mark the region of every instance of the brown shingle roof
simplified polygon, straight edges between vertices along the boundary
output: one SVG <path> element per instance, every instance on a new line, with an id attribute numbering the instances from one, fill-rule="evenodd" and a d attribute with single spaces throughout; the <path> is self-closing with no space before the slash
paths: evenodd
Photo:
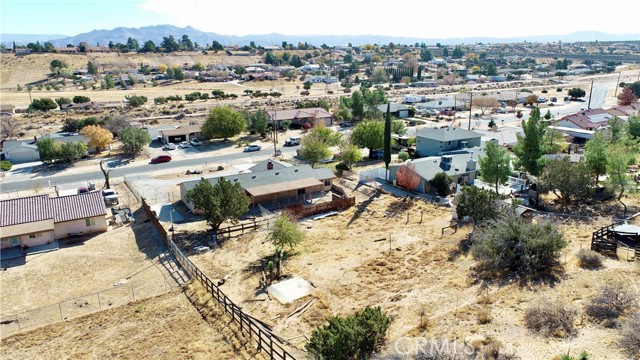
<path id="1" fill-rule="evenodd" d="M 158 131 L 163 134 L 165 136 L 175 136 L 186 135 L 194 133 L 197 133 L 201 131 L 201 125 L 188 125 L 184 126 L 181 126 L 177 128 L 171 129 L 163 129 Z"/>
<path id="2" fill-rule="evenodd" d="M 106 215 L 106 209 L 101 192 L 90 192 L 92 193 L 79 194 L 67 196 L 51 198 L 47 195 L 41 195 L 15 199 L 0 201 L 0 227 L 9 226 L 28 223 L 51 219 L 56 223 L 98 216 L 102 215 Z"/>
<path id="3" fill-rule="evenodd" d="M 50 207 L 54 215 L 54 222 L 56 223 L 104 215 L 106 215 L 106 207 L 101 193 L 97 191 L 93 192 L 52 198 L 49 199 Z"/>
<path id="4" fill-rule="evenodd" d="M 307 108 L 303 109 L 280 110 L 276 111 L 268 111 L 268 115 L 273 122 L 275 116 L 277 121 L 286 120 L 293 120 L 311 118 L 325 118 L 332 117 L 331 113 L 328 112 L 322 108 Z"/>
<path id="5" fill-rule="evenodd" d="M 54 218 L 52 213 L 51 213 L 48 201 L 49 201 L 48 195 L 38 195 L 34 196 L 0 201 L 0 227 L 9 226 L 45 220 Z"/>

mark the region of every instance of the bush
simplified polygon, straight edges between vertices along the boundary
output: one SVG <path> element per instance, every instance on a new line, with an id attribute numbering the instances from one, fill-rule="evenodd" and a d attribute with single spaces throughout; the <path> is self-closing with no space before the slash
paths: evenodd
<path id="1" fill-rule="evenodd" d="M 562 92 L 563 90 L 563 88 L 561 87 L 559 87 L 555 90 L 558 92 Z"/>
<path id="2" fill-rule="evenodd" d="M 636 359 L 640 358 L 640 313 L 636 313 L 627 320 L 623 325 L 622 332 L 621 331 L 622 338 L 620 342 L 621 345 L 627 354 L 629 354 L 631 358 L 635 358 Z"/>
<path id="3" fill-rule="evenodd" d="M 400 151 L 398 155 L 398 159 L 403 162 L 404 162 L 409 159 L 409 154 L 406 152 L 404 151 Z"/>
<path id="4" fill-rule="evenodd" d="M 601 255 L 594 251 L 587 249 L 581 249 L 576 256 L 578 259 L 578 265 L 582 268 L 601 268 L 603 259 Z"/>
<path id="5" fill-rule="evenodd" d="M 351 359 L 366 358 L 380 347 L 384 341 L 385 335 L 391 323 L 391 319 L 382 311 L 380 307 L 374 308 L 367 307 L 362 311 L 350 316 L 345 317 L 335 316 L 329 320 L 328 324 L 313 331 L 309 342 L 306 346 L 307 351 L 314 357 L 327 360 L 336 359 Z"/>
<path id="6" fill-rule="evenodd" d="M 347 164 L 343 162 L 339 162 L 335 167 L 337 171 L 342 172 L 342 171 L 346 171 L 350 170 Z"/>
<path id="7" fill-rule="evenodd" d="M 477 323 L 481 325 L 490 323 L 493 319 L 490 309 L 487 307 L 483 307 L 478 310 L 476 314 L 477 316 Z"/>
<path id="8" fill-rule="evenodd" d="M 12 167 L 12 163 L 8 160 L 2 160 L 0 163 L 0 169 L 3 171 L 10 171 Z"/>
<path id="9" fill-rule="evenodd" d="M 542 92 L 544 94 L 548 93 L 548 90 L 544 89 L 540 92 Z"/>
<path id="10" fill-rule="evenodd" d="M 600 290 L 600 294 L 590 300 L 585 309 L 587 314 L 592 317 L 600 320 L 607 319 L 614 319 L 618 317 L 634 306 L 637 302 L 638 295 L 633 291 L 629 285 L 622 282 L 616 282 L 616 283 L 604 285 Z"/>
<path id="11" fill-rule="evenodd" d="M 525 324 L 528 329 L 532 331 L 543 335 L 563 338 L 575 334 L 576 330 L 574 326 L 574 322 L 577 312 L 568 305 L 560 302 L 549 303 L 549 301 L 532 306 L 525 311 Z"/>
<path id="12" fill-rule="evenodd" d="M 553 271 L 567 243 L 559 229 L 553 224 L 548 222 L 539 224 L 526 221 L 511 210 L 496 220 L 490 221 L 473 233 L 471 251 L 473 255 L 480 263 L 480 270 L 485 272 L 488 276 L 497 278 L 514 275 L 523 278 L 548 274 Z"/>
<path id="13" fill-rule="evenodd" d="M 439 195 L 444 196 L 448 195 L 450 186 L 452 181 L 450 177 L 444 172 L 438 172 L 430 182 L 433 187 L 438 193 Z"/>

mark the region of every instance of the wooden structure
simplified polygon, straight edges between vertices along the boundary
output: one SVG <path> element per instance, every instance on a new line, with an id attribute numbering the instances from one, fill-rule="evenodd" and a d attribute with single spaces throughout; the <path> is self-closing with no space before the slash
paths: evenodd
<path id="1" fill-rule="evenodd" d="M 626 247 L 631 249 L 635 248 L 635 259 L 640 258 L 640 235 L 639 226 L 629 225 L 622 223 L 614 223 L 596 230 L 592 235 L 591 250 L 601 253 L 608 256 L 616 257 L 618 248 L 620 246 Z"/>
<path id="2" fill-rule="evenodd" d="M 331 211 L 348 208 L 349 207 L 355 205 L 355 197 L 340 197 L 334 194 L 333 193 L 331 202 L 320 203 L 306 206 L 302 203 L 297 203 L 286 207 L 286 210 L 292 212 L 295 216 L 300 218 L 307 217 L 318 214 Z"/>

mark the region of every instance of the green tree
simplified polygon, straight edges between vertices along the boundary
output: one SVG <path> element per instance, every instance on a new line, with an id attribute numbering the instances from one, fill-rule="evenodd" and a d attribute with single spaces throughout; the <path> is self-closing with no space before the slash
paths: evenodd
<path id="1" fill-rule="evenodd" d="M 310 90 L 312 86 L 312 83 L 308 81 L 307 81 L 303 83 L 303 86 L 304 90 Z"/>
<path id="2" fill-rule="evenodd" d="M 629 164 L 635 159 L 635 155 L 623 144 L 615 144 L 610 146 L 607 155 L 607 172 L 609 176 L 606 183 L 612 192 L 618 192 L 617 200 L 622 204 L 624 208 L 623 217 L 626 217 L 627 205 L 621 200 L 625 192 L 630 186 L 630 180 L 627 171 Z"/>
<path id="3" fill-rule="evenodd" d="M 33 110 L 48 112 L 46 111 L 56 109 L 58 108 L 58 106 L 54 100 L 49 98 L 44 98 L 40 99 L 34 99 L 29 108 Z"/>
<path id="4" fill-rule="evenodd" d="M 542 146 L 544 154 L 557 154 L 562 152 L 565 148 L 567 144 L 566 144 L 564 136 L 559 130 L 555 129 L 549 129 L 547 128 L 543 137 L 543 144 Z"/>
<path id="5" fill-rule="evenodd" d="M 512 149 L 517 158 L 517 167 L 523 168 L 526 171 L 535 176 L 539 175 L 543 167 L 542 154 L 543 156 L 542 142 L 545 131 L 544 127 L 539 122 L 540 116 L 539 107 L 532 110 L 528 120 L 522 121 L 522 125 L 524 136 L 517 134 L 518 144 Z"/>
<path id="6" fill-rule="evenodd" d="M 573 99 L 581 98 L 586 96 L 586 94 L 585 90 L 580 88 L 574 87 L 568 91 L 568 95 Z"/>
<path id="7" fill-rule="evenodd" d="M 459 220 L 469 215 L 473 220 L 475 225 L 490 220 L 495 219 L 499 213 L 498 209 L 495 203 L 496 199 L 496 195 L 491 191 L 480 188 L 476 186 L 462 186 L 462 192 L 456 196 L 456 212 Z"/>
<path id="8" fill-rule="evenodd" d="M 498 72 L 495 64 L 490 62 L 487 68 L 487 75 L 490 76 L 494 76 L 498 75 Z"/>
<path id="9" fill-rule="evenodd" d="M 627 130 L 627 132 L 632 139 L 640 139 L 640 115 L 636 114 L 637 115 L 632 115 L 628 117 Z"/>
<path id="10" fill-rule="evenodd" d="M 192 189 L 187 192 L 187 200 L 193 203 L 195 209 L 203 211 L 208 224 L 216 232 L 223 222 L 228 221 L 235 224 L 249 208 L 251 201 L 242 187 L 240 183 L 227 180 L 223 177 L 220 177 L 214 186 L 209 180 L 202 178 L 200 182 Z"/>
<path id="11" fill-rule="evenodd" d="M 349 169 L 351 169 L 354 163 L 362 160 L 362 154 L 359 148 L 354 145 L 349 143 L 345 143 L 341 150 L 341 160 L 346 164 Z"/>
<path id="12" fill-rule="evenodd" d="M 508 178 L 512 171 L 509 154 L 501 147 L 492 141 L 486 143 L 484 151 L 485 156 L 479 157 L 479 163 L 481 171 L 481 176 L 482 180 L 495 185 L 496 194 L 499 194 L 498 188 L 500 184 L 503 184 L 507 182 Z"/>
<path id="13" fill-rule="evenodd" d="M 269 123 L 269 115 L 264 111 L 260 110 L 252 113 L 246 112 L 245 116 L 247 123 L 247 129 L 261 135 L 262 137 L 266 135 Z"/>
<path id="14" fill-rule="evenodd" d="M 388 175 L 389 165 L 391 161 L 391 121 L 390 108 L 390 104 L 387 104 L 387 109 L 385 118 L 384 129 L 383 158 L 385 165 L 386 177 L 388 181 Z"/>
<path id="15" fill-rule="evenodd" d="M 144 96 L 134 95 L 136 94 L 132 94 L 130 95 L 126 95 L 125 98 L 129 101 L 129 105 L 135 108 L 138 107 L 142 106 L 144 104 L 148 101 L 148 98 Z"/>
<path id="16" fill-rule="evenodd" d="M 379 307 L 373 308 L 368 307 L 361 311 L 346 317 L 335 316 L 329 319 L 327 324 L 314 330 L 309 341 L 305 347 L 311 356 L 318 359 L 331 360 L 356 359 L 366 359 L 383 344 L 388 329 L 392 321 Z"/>
<path id="17" fill-rule="evenodd" d="M 448 195 L 450 187 L 452 180 L 445 172 L 438 172 L 430 182 L 431 186 L 435 189 L 439 195 L 444 196 Z"/>
<path id="18" fill-rule="evenodd" d="M 136 127 L 128 127 L 121 131 L 120 137 L 122 144 L 122 149 L 125 154 L 130 155 L 133 159 L 139 153 L 141 152 L 143 148 L 151 142 L 151 138 L 148 132 L 143 129 Z"/>
<path id="19" fill-rule="evenodd" d="M 386 83 L 389 82 L 389 74 L 383 69 L 379 68 L 374 71 L 371 80 L 374 84 Z"/>
<path id="20" fill-rule="evenodd" d="M 391 124 L 391 131 L 393 134 L 400 135 L 400 136 L 405 135 L 406 131 L 407 131 L 406 126 L 404 121 L 400 120 L 393 120 Z"/>
<path id="21" fill-rule="evenodd" d="M 538 180 L 538 188 L 541 193 L 552 192 L 564 203 L 570 203 L 585 202 L 590 200 L 593 193 L 592 173 L 591 175 L 588 165 L 584 162 L 576 163 L 571 163 L 567 157 L 560 160 L 552 160 L 547 163 Z"/>
<path id="22" fill-rule="evenodd" d="M 300 156 L 305 160 L 309 161 L 313 168 L 317 162 L 328 158 L 332 155 L 326 143 L 316 138 L 303 137 L 301 146 L 300 151 Z"/>
<path id="23" fill-rule="evenodd" d="M 64 105 L 69 104 L 73 101 L 71 99 L 64 97 L 58 97 L 60 98 L 56 98 L 55 101 L 61 109 L 63 106 Z"/>
<path id="24" fill-rule="evenodd" d="M 369 155 L 371 155 L 372 150 L 379 149 L 384 146 L 384 121 L 375 121 L 369 120 L 359 123 L 354 129 L 351 135 L 351 142 L 357 146 L 369 149 Z"/>
<path id="25" fill-rule="evenodd" d="M 91 99 L 89 97 L 85 96 L 78 95 L 73 97 L 72 102 L 76 104 L 86 103 L 91 102 Z"/>
<path id="26" fill-rule="evenodd" d="M 357 91 L 352 94 L 350 103 L 351 111 L 353 118 L 360 120 L 363 118 L 364 114 L 364 99 L 361 92 Z"/>
<path id="27" fill-rule="evenodd" d="M 61 143 L 59 150 L 59 158 L 63 159 L 64 161 L 72 163 L 76 160 L 82 158 L 85 154 L 87 149 L 85 145 L 81 142 L 77 141 L 78 142 Z"/>
<path id="28" fill-rule="evenodd" d="M 98 75 L 98 68 L 96 64 L 92 61 L 88 61 L 87 66 L 88 75 L 89 74 L 94 76 Z"/>
<path id="29" fill-rule="evenodd" d="M 222 138 L 226 139 L 237 135 L 246 130 L 246 123 L 242 115 L 238 112 L 227 107 L 215 107 L 210 111 L 206 121 L 202 126 L 202 132 L 208 139 L 217 138 Z"/>
<path id="30" fill-rule="evenodd" d="M 588 140 L 585 146 L 585 159 L 590 172 L 595 178 L 595 184 L 597 187 L 598 183 L 599 177 L 607 173 L 607 142 L 604 136 L 601 132 L 596 131 L 591 139 Z"/>
<path id="31" fill-rule="evenodd" d="M 41 140 L 37 141 L 36 145 L 40 156 L 40 160 L 46 163 L 50 163 L 54 160 L 59 159 L 60 149 L 60 142 L 55 142 L 52 138 L 41 139 Z"/>
<path id="32" fill-rule="evenodd" d="M 424 62 L 427 62 L 433 59 L 432 53 L 430 50 L 424 49 L 422 50 L 421 51 L 421 55 L 420 60 Z"/>
<path id="33" fill-rule="evenodd" d="M 626 84 L 625 87 L 629 87 L 636 97 L 640 98 L 640 81 L 637 81 L 631 84 Z"/>
<path id="34" fill-rule="evenodd" d="M 155 52 L 156 48 L 156 44 L 152 41 L 150 40 L 148 40 L 144 42 L 143 47 L 138 51 L 142 53 Z"/>
<path id="35" fill-rule="evenodd" d="M 548 111 L 545 113 L 544 117 L 546 120 L 550 120 L 552 118 L 552 114 L 549 108 Z"/>
<path id="36" fill-rule="evenodd" d="M 8 160 L 4 160 L 0 161 L 0 170 L 3 171 L 10 171 L 12 167 L 12 163 Z"/>
<path id="37" fill-rule="evenodd" d="M 51 72 L 57 75 L 59 75 L 62 70 L 62 69 L 67 68 L 67 64 L 63 61 L 58 59 L 55 59 L 50 62 L 50 68 Z"/>
<path id="38" fill-rule="evenodd" d="M 174 35 L 170 35 L 167 37 L 163 37 L 163 41 L 161 43 L 160 47 L 164 49 L 165 52 L 174 52 L 180 50 L 181 46 L 180 43 L 177 42 L 173 36 Z"/>
<path id="39" fill-rule="evenodd" d="M 115 87 L 115 82 L 111 76 L 110 75 L 106 75 L 104 78 L 104 82 L 106 89 L 110 89 Z"/>
<path id="40" fill-rule="evenodd" d="M 497 219 L 489 222 L 473 232 L 471 251 L 475 259 L 479 262 L 481 271 L 488 275 L 498 279 L 508 275 L 515 275 L 524 279 L 537 275 L 548 274 L 558 265 L 562 250 L 568 243 L 564 238 L 562 232 L 552 222 L 532 223 L 518 216 L 515 212 L 511 211 Z"/>
<path id="41" fill-rule="evenodd" d="M 277 216 L 274 222 L 270 227 L 268 233 L 268 238 L 276 248 L 288 248 L 292 250 L 300 244 L 305 237 L 305 233 L 300 228 L 294 217 L 289 212 L 284 212 Z"/>
<path id="42" fill-rule="evenodd" d="M 224 50 L 224 48 L 219 42 L 214 40 L 212 43 L 211 48 L 211 50 L 218 51 Z"/>

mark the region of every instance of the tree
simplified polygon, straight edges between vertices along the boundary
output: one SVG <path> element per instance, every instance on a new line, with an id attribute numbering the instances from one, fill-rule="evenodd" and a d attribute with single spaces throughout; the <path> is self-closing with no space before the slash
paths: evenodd
<path id="1" fill-rule="evenodd" d="M 552 114 L 549 108 L 548 110 L 545 114 L 544 116 L 545 120 L 550 120 L 552 118 Z"/>
<path id="2" fill-rule="evenodd" d="M 389 165 L 391 161 L 391 121 L 390 108 L 390 104 L 387 104 L 387 109 L 386 113 L 384 129 L 383 158 L 385 164 L 385 168 L 386 172 L 388 178 Z"/>
<path id="3" fill-rule="evenodd" d="M 369 149 L 369 156 L 372 150 L 379 149 L 384 146 L 384 121 L 375 121 L 369 120 L 359 123 L 354 129 L 351 135 L 351 142 L 355 145 Z"/>
<path id="4" fill-rule="evenodd" d="M 72 102 L 76 104 L 88 103 L 92 101 L 91 100 L 89 97 L 85 96 L 77 95 L 72 98 Z"/>
<path id="5" fill-rule="evenodd" d="M 636 114 L 637 115 L 630 115 L 628 118 L 627 128 L 627 132 L 632 139 L 639 139 L 640 137 L 640 115 Z"/>
<path id="6" fill-rule="evenodd" d="M 59 158 L 63 159 L 64 161 L 72 163 L 76 160 L 82 158 L 86 154 L 87 148 L 82 142 L 77 141 L 73 142 L 64 143 L 60 144 L 59 151 Z"/>
<path id="7" fill-rule="evenodd" d="M 0 134 L 3 139 L 15 137 L 20 129 L 20 121 L 15 117 L 10 115 L 8 116 L 0 116 Z"/>
<path id="8" fill-rule="evenodd" d="M 624 86 L 630 88 L 636 97 L 640 98 L 640 81 L 637 81 L 631 84 L 627 84 Z"/>
<path id="9" fill-rule="evenodd" d="M 112 142 L 113 138 L 113 134 L 108 130 L 103 128 L 96 125 L 90 125 L 83 128 L 80 133 L 88 138 L 88 147 L 92 147 L 98 149 L 103 149 Z"/>
<path id="10" fill-rule="evenodd" d="M 58 158 L 60 151 L 60 142 L 54 142 L 52 138 L 40 139 L 42 140 L 37 141 L 36 145 L 40 156 L 41 161 L 46 162 L 44 163 L 49 163 Z"/>
<path id="11" fill-rule="evenodd" d="M 498 75 L 498 72 L 495 64 L 494 63 L 490 63 L 487 68 L 487 75 L 490 76 L 494 76 Z"/>
<path id="12" fill-rule="evenodd" d="M 64 97 L 58 97 L 60 98 L 56 98 L 55 101 L 62 110 L 63 105 L 69 104 L 73 101 L 71 99 Z"/>
<path id="13" fill-rule="evenodd" d="M 189 36 L 185 34 L 185 35 L 182 36 L 181 41 L 182 48 L 189 50 L 193 50 L 194 46 L 192 41 L 190 40 Z"/>
<path id="14" fill-rule="evenodd" d="M 50 68 L 51 72 L 57 75 L 59 75 L 62 70 L 62 69 L 67 68 L 67 64 L 63 61 L 58 59 L 55 59 L 50 62 Z"/>
<path id="15" fill-rule="evenodd" d="M 327 324 L 314 330 L 309 341 L 305 347 L 313 358 L 328 360 L 361 359 L 369 358 L 372 353 L 381 347 L 391 322 L 390 318 L 379 308 L 367 308 L 353 315 L 345 317 L 335 316 L 330 319 Z"/>
<path id="16" fill-rule="evenodd" d="M 410 162 L 402 165 L 397 169 L 396 174 L 396 185 L 403 187 L 407 190 L 407 197 L 410 190 L 415 190 L 419 186 L 422 179 L 416 170 L 414 163 Z"/>
<path id="17" fill-rule="evenodd" d="M 455 58 L 462 58 L 464 55 L 465 54 L 463 50 L 458 46 L 456 46 L 452 52 L 452 57 Z"/>
<path id="18" fill-rule="evenodd" d="M 264 111 L 261 110 L 256 112 L 250 113 L 245 113 L 245 117 L 247 122 L 247 129 L 256 133 L 260 134 L 261 136 L 265 136 L 266 134 L 269 122 L 269 118 L 268 114 Z"/>
<path id="19" fill-rule="evenodd" d="M 545 131 L 544 127 L 539 122 L 540 115 L 539 108 L 534 108 L 531 113 L 528 120 L 522 122 L 522 127 L 524 134 L 524 136 L 517 134 L 518 143 L 513 149 L 514 154 L 517 156 L 517 167 L 523 168 L 526 171 L 535 176 L 539 175 L 543 167 L 542 154 L 542 142 Z"/>
<path id="20" fill-rule="evenodd" d="M 509 275 L 515 275 L 522 278 L 549 273 L 557 266 L 563 249 L 568 243 L 559 229 L 552 222 L 532 223 L 517 215 L 514 211 L 510 211 L 499 218 L 491 221 L 474 231 L 471 238 L 473 243 L 471 251 L 475 259 L 479 262 L 480 268 L 484 273 L 497 279 Z"/>
<path id="21" fill-rule="evenodd" d="M 148 101 L 147 97 L 143 96 L 140 96 L 133 94 L 129 95 L 126 95 L 125 98 L 129 101 L 129 105 L 135 108 L 141 106 Z"/>
<path id="22" fill-rule="evenodd" d="M 211 50 L 218 51 L 224 50 L 224 47 L 217 41 L 215 39 L 212 43 L 211 48 Z"/>
<path id="23" fill-rule="evenodd" d="M 375 84 L 385 83 L 389 82 L 389 75 L 384 69 L 380 68 L 374 71 L 372 76 L 371 77 L 371 81 Z"/>
<path id="24" fill-rule="evenodd" d="M 474 225 L 482 223 L 488 220 L 495 219 L 499 212 L 499 211 L 495 204 L 496 196 L 493 192 L 474 186 L 463 186 L 462 191 L 456 198 L 456 213 L 459 220 L 467 216 L 473 219 Z"/>
<path id="25" fill-rule="evenodd" d="M 574 87 L 568 91 L 568 95 L 573 99 L 581 98 L 586 96 L 586 91 L 580 88 Z"/>
<path id="26" fill-rule="evenodd" d="M 391 124 L 391 131 L 393 134 L 400 135 L 400 136 L 405 135 L 406 131 L 407 131 L 406 126 L 404 121 L 400 120 L 393 120 Z"/>
<path id="27" fill-rule="evenodd" d="M 544 133 L 542 143 L 543 154 L 557 154 L 562 152 L 567 146 L 564 136 L 562 132 L 556 129 L 551 129 L 547 128 Z"/>
<path id="28" fill-rule="evenodd" d="M 481 111 L 481 115 L 484 115 L 486 111 L 490 108 L 494 108 L 494 109 L 499 107 L 499 103 L 496 98 L 493 98 L 484 96 L 482 97 L 478 97 L 473 99 L 472 104 L 472 106 L 477 107 L 479 107 Z"/>
<path id="29" fill-rule="evenodd" d="M 364 99 L 361 92 L 359 91 L 355 91 L 352 96 L 351 99 L 351 113 L 353 117 L 354 118 L 359 120 L 363 118 L 364 114 Z"/>
<path id="30" fill-rule="evenodd" d="M 89 74 L 94 76 L 98 75 L 98 68 L 96 64 L 92 61 L 88 61 L 87 66 L 88 75 Z"/>
<path id="31" fill-rule="evenodd" d="M 512 171 L 509 154 L 501 147 L 492 141 L 486 143 L 484 151 L 485 155 L 479 158 L 479 163 L 481 171 L 481 176 L 482 180 L 495 185 L 496 194 L 499 194 L 499 185 L 507 182 L 508 178 Z"/>
<path id="32" fill-rule="evenodd" d="M 542 173 L 538 180 L 539 191 L 543 193 L 552 192 L 564 203 L 586 202 L 591 198 L 593 191 L 592 174 L 590 173 L 588 165 L 584 162 L 576 163 L 571 163 L 567 157 L 560 160 L 551 160 L 546 164 Z"/>
<path id="33" fill-rule="evenodd" d="M 47 112 L 49 110 L 56 109 L 59 107 L 58 106 L 54 100 L 49 98 L 45 98 L 41 99 L 37 99 L 33 100 L 29 108 L 35 110 Z"/>
<path id="34" fill-rule="evenodd" d="M 630 163 L 635 159 L 635 155 L 629 151 L 629 149 L 622 144 L 615 144 L 610 146 L 607 155 L 607 173 L 609 177 L 607 181 L 611 191 L 614 192 L 618 192 L 617 200 L 622 204 L 624 208 L 623 217 L 626 217 L 627 208 L 626 204 L 621 200 L 623 196 L 630 184 L 629 177 L 627 174 L 627 170 Z"/>
<path id="35" fill-rule="evenodd" d="M 526 97 L 524 101 L 524 106 L 529 105 L 533 106 L 533 104 L 537 104 L 539 100 L 538 99 L 537 95 L 531 94 Z"/>
<path id="36" fill-rule="evenodd" d="M 242 187 L 239 182 L 232 182 L 221 176 L 213 186 L 209 180 L 203 178 L 195 187 L 187 192 L 187 200 L 193 203 L 195 209 L 203 211 L 208 224 L 215 232 L 219 229 L 221 224 L 227 221 L 235 224 L 248 209 L 251 201 Z"/>
<path id="37" fill-rule="evenodd" d="M 111 118 L 108 118 L 105 122 L 104 127 L 110 131 L 113 134 L 120 138 L 122 138 L 123 131 L 131 126 L 128 119 L 125 115 L 122 115 Z"/>
<path id="38" fill-rule="evenodd" d="M 104 84 L 106 89 L 110 89 L 115 87 L 115 82 L 113 78 L 109 75 L 106 75 L 104 78 Z"/>
<path id="39" fill-rule="evenodd" d="M 448 195 L 450 187 L 452 180 L 445 172 L 438 172 L 430 181 L 431 186 L 435 189 L 440 196 L 444 196 Z"/>
<path id="40" fill-rule="evenodd" d="M 637 102 L 638 98 L 629 87 L 625 87 L 622 91 L 618 96 L 618 105 L 625 106 L 627 106 Z"/>
<path id="41" fill-rule="evenodd" d="M 421 53 L 420 60 L 424 62 L 427 62 L 433 59 L 432 53 L 430 50 L 424 49 L 420 51 L 422 52 Z"/>
<path id="42" fill-rule="evenodd" d="M 163 37 L 163 41 L 161 43 L 160 47 L 164 49 L 165 52 L 174 52 L 180 50 L 181 46 L 180 43 L 177 42 L 173 36 L 174 35 L 170 35 L 167 37 Z"/>
<path id="43" fill-rule="evenodd" d="M 139 51 L 139 52 L 143 53 L 154 52 L 156 49 L 156 45 L 153 41 L 149 40 L 148 40 L 146 41 L 145 41 L 142 47 Z"/>
<path id="44" fill-rule="evenodd" d="M 133 159 L 139 153 L 141 152 L 143 148 L 151 142 L 151 138 L 148 132 L 143 129 L 136 127 L 128 127 L 122 131 L 120 137 L 122 144 L 122 149 L 125 154 L 130 155 Z"/>
<path id="45" fill-rule="evenodd" d="M 4 172 L 6 171 L 10 171 L 12 167 L 12 163 L 8 160 L 3 160 L 1 161 L 0 162 L 0 170 Z"/>
<path id="46" fill-rule="evenodd" d="M 341 159 L 347 166 L 350 170 L 354 163 L 362 160 L 362 154 L 359 148 L 355 145 L 349 143 L 345 143 L 341 150 Z"/>
<path id="47" fill-rule="evenodd" d="M 291 213 L 285 211 L 275 218 L 274 223 L 270 226 L 267 237 L 273 244 L 277 248 L 283 248 L 287 247 L 291 250 L 298 246 L 305 237 L 305 233 L 300 228 L 297 222 Z"/>
<path id="48" fill-rule="evenodd" d="M 299 55 L 292 55 L 289 61 L 289 63 L 290 65 L 295 67 L 298 68 L 302 66 L 303 66 L 303 62 L 300 57 Z"/>
<path id="49" fill-rule="evenodd" d="M 202 134 L 209 139 L 216 138 L 222 138 L 226 139 L 237 135 L 246 130 L 246 123 L 242 115 L 236 111 L 226 107 L 215 107 L 210 111 L 206 121 L 202 126 Z"/>
<path id="50" fill-rule="evenodd" d="M 312 138 L 304 137 L 302 140 L 302 145 L 300 149 L 300 154 L 303 159 L 311 162 L 311 166 L 314 167 L 316 163 L 322 160 L 329 158 L 331 154 L 326 143 L 316 138 Z"/>

